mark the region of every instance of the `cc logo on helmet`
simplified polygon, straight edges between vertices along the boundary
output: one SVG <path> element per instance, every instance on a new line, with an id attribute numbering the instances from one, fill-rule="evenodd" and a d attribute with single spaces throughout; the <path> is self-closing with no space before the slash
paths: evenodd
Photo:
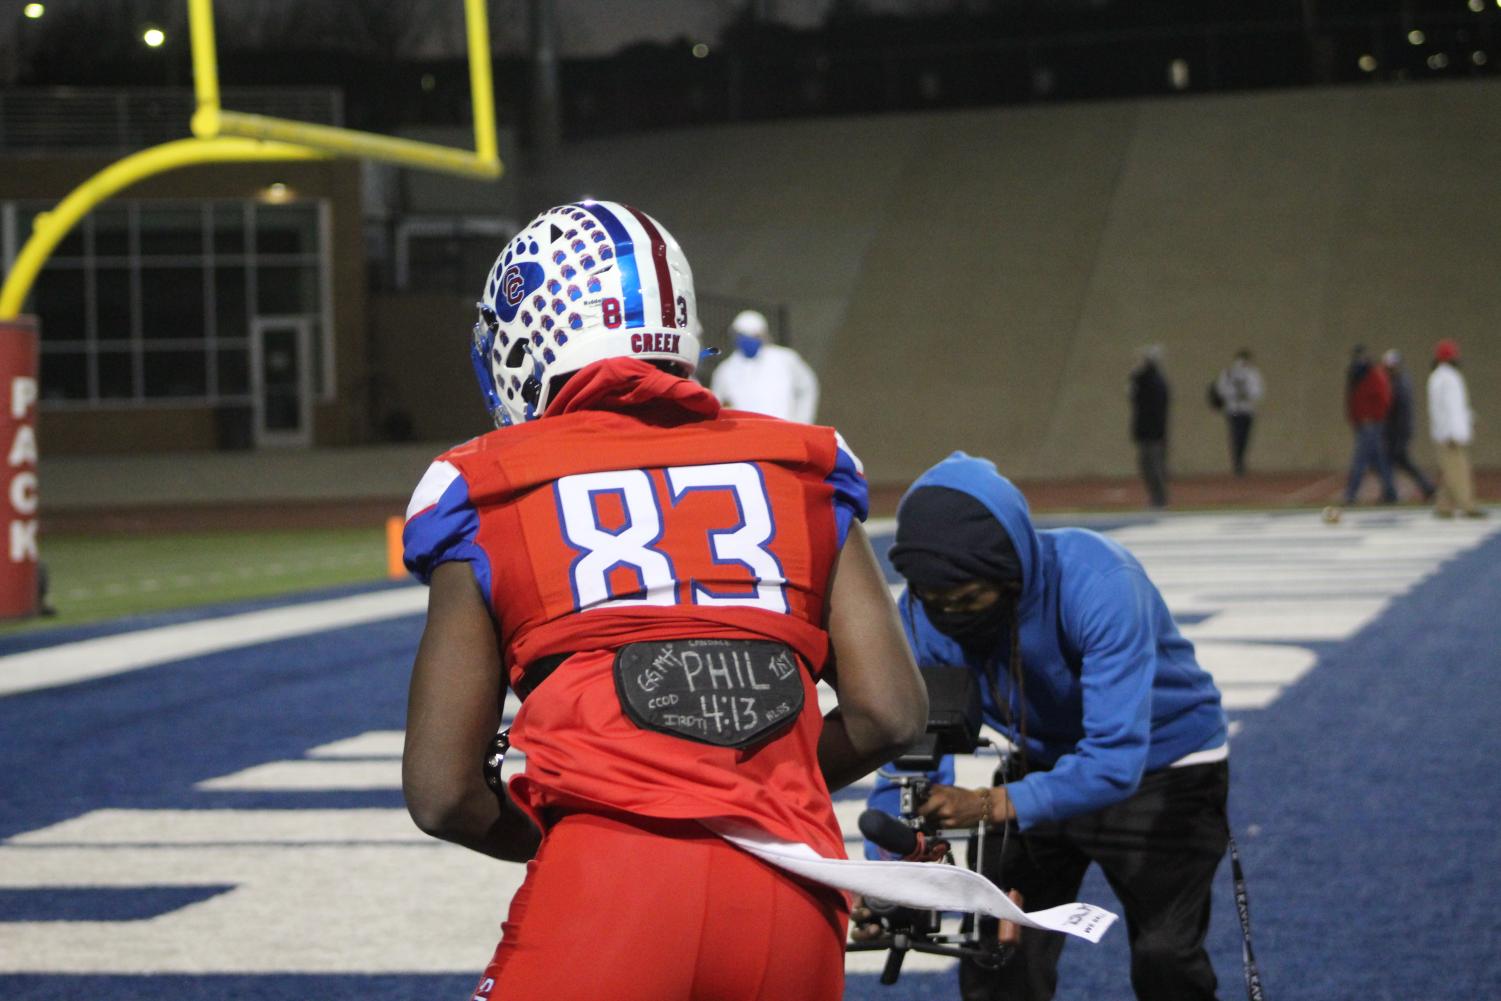
<path id="1" fill-rule="evenodd" d="M 518 265 L 513 264 L 507 268 L 503 275 L 501 285 L 506 303 L 511 306 L 515 306 L 519 304 L 526 294 L 526 282 Z"/>

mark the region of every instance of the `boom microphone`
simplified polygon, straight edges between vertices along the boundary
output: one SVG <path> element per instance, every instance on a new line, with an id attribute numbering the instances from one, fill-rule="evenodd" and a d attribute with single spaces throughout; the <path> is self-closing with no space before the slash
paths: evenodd
<path id="1" fill-rule="evenodd" d="M 901 858 L 912 855 L 917 849 L 918 844 L 917 831 L 892 815 L 876 809 L 867 809 L 858 817 L 858 827 L 864 836 L 879 847 Z"/>

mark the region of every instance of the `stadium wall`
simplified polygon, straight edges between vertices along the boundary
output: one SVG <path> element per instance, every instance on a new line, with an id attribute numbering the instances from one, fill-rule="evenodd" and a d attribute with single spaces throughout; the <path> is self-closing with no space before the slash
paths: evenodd
<path id="1" fill-rule="evenodd" d="M 1351 450 L 1342 412 L 1344 366 L 1353 343 L 1403 350 L 1419 394 L 1418 456 L 1428 460 L 1422 388 L 1432 343 L 1444 335 L 1461 339 L 1476 407 L 1484 416 L 1501 386 L 1501 302 L 1491 291 L 1501 262 L 1501 201 L 1493 198 L 1495 166 L 1501 159 L 1501 82 L 1457 82 L 1402 86 L 1368 86 L 727 126 L 570 144 L 546 177 L 522 193 L 530 208 L 588 195 L 629 200 L 651 210 L 677 235 L 692 259 L 700 289 L 788 303 L 798 345 L 823 378 L 821 420 L 839 425 L 877 480 L 903 482 L 956 446 L 992 456 L 1018 477 L 1121 475 L 1134 471 L 1125 386 L 1136 348 L 1162 343 L 1174 396 L 1169 444 L 1176 474 L 1226 471 L 1225 423 L 1205 403 L 1206 384 L 1240 346 L 1254 351 L 1269 386 L 1250 452 L 1253 470 L 1339 470 Z M 1481 465 L 1501 465 L 1501 437 L 1482 426 L 1473 454 Z"/>
<path id="2" fill-rule="evenodd" d="M 485 274 L 476 275 L 474 295 L 403 293 L 381 293 L 371 296 L 371 355 L 379 371 L 372 402 L 375 418 L 389 439 L 411 438 L 435 443 L 432 454 L 490 429 L 467 350 L 476 316 L 474 303 Z"/>

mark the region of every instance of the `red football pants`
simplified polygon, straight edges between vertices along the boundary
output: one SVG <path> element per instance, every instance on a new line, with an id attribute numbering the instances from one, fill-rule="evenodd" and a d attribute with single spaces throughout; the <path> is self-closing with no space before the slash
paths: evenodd
<path id="1" fill-rule="evenodd" d="M 546 835 L 511 906 L 500 943 L 473 997 L 477 1001 L 835 1001 L 842 997 L 847 913 L 840 893 L 807 885 L 738 849 L 695 822 L 579 813 L 564 816 Z"/>

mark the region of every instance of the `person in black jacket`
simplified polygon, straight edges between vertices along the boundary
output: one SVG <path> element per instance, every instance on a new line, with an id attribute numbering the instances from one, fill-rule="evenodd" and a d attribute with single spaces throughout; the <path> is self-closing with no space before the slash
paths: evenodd
<path id="1" fill-rule="evenodd" d="M 1394 472 L 1403 470 L 1416 483 L 1425 501 L 1432 500 L 1436 488 L 1409 456 L 1409 448 L 1413 427 L 1412 387 L 1401 362 L 1398 350 L 1390 349 L 1383 355 L 1383 363 L 1391 388 L 1392 396 L 1384 427 L 1384 439 L 1390 466 Z"/>
<path id="2" fill-rule="evenodd" d="M 1139 361 L 1130 377 L 1129 392 L 1131 404 L 1131 436 L 1137 447 L 1139 470 L 1152 507 L 1161 508 L 1167 505 L 1167 455 L 1166 434 L 1170 392 L 1168 384 L 1160 368 L 1161 346 L 1153 345 L 1142 350 Z"/>

